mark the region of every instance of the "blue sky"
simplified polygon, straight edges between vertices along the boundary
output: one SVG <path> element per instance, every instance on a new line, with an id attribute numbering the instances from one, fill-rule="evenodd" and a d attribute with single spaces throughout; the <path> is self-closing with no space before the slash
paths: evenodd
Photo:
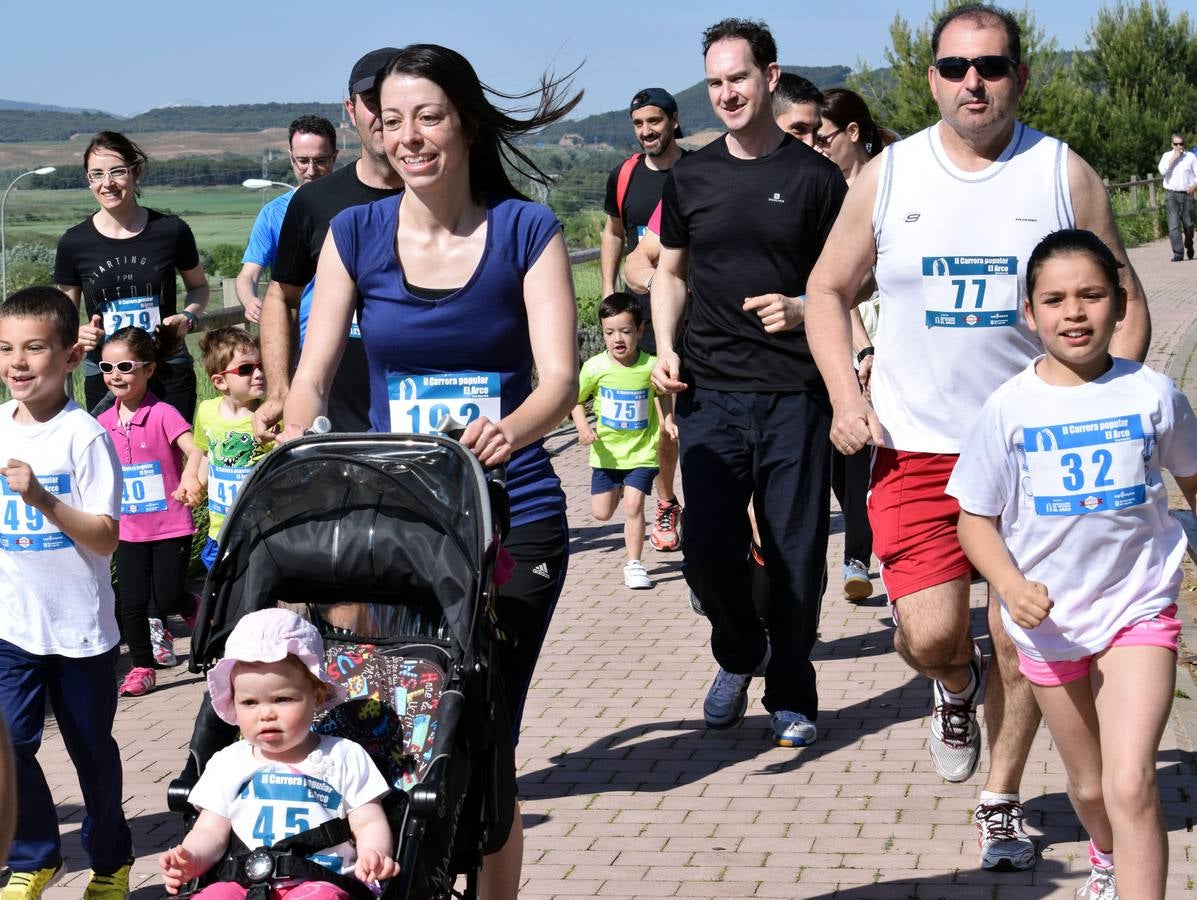
<path id="1" fill-rule="evenodd" d="M 441 43 L 465 53 L 488 84 L 513 93 L 533 87 L 545 67 L 562 72 L 582 64 L 575 83 L 587 92 L 577 116 L 620 108 L 635 91 L 652 83 L 679 90 L 702 78 L 699 39 L 703 28 L 728 14 L 765 19 L 775 33 L 784 65 L 880 64 L 895 10 L 916 24 L 926 20 L 933 5 L 927 0 L 853 0 L 849 2 L 640 2 L 629 0 L 535 0 L 511 3 L 450 0 L 429 3 L 406 0 L 287 0 L 270 4 L 216 0 L 148 4 L 61 2 L 8 4 L 5 14 L 6 47 L 0 58 L 0 98 L 99 109 L 126 115 L 178 101 L 217 104 L 276 101 L 340 100 L 353 60 L 371 48 L 419 41 Z M 1066 49 L 1082 46 L 1100 3 L 1095 0 L 1054 0 L 1036 5 L 1037 22 Z M 1166 0 L 1174 14 L 1190 6 L 1190 0 Z"/>

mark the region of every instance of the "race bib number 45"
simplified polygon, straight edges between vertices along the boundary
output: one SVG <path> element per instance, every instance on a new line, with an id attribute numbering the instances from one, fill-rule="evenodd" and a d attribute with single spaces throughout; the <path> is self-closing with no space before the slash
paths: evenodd
<path id="1" fill-rule="evenodd" d="M 1023 429 L 1024 446 L 1036 513 L 1045 516 L 1078 515 L 1108 510 L 1120 510 L 1146 502 L 1146 468 L 1144 456 L 1145 443 L 1140 416 L 1132 415 L 1060 425 Z"/>
<path id="2" fill-rule="evenodd" d="M 0 549 L 11 552 L 56 550 L 73 546 L 72 540 L 63 533 L 37 509 L 26 505 L 20 495 L 10 489 L 7 478 L 0 476 Z M 38 481 L 47 492 L 69 502 L 71 491 L 71 475 L 61 474 L 36 476 Z"/>
<path id="3" fill-rule="evenodd" d="M 1017 325 L 1019 296 L 1018 258 L 1010 256 L 942 256 L 922 258 L 922 274 L 926 327 L 989 327 Z"/>
<path id="4" fill-rule="evenodd" d="M 154 295 L 119 299 L 109 302 L 103 307 L 102 314 L 104 333 L 110 336 L 122 328 L 133 326 L 152 333 L 161 322 L 159 299 Z"/>
<path id="5" fill-rule="evenodd" d="M 388 391 L 391 431 L 404 431 L 420 434 L 434 434 L 445 417 L 450 415 L 459 423 L 466 424 L 482 416 L 497 422 L 501 417 L 501 380 L 498 373 L 458 372 L 415 375 L 411 374 L 392 374 L 388 376 Z"/>
<path id="6" fill-rule="evenodd" d="M 649 391 L 645 389 L 623 390 L 599 386 L 599 405 L 598 416 L 600 424 L 609 428 L 620 430 L 643 430 L 647 428 L 649 416 Z"/>

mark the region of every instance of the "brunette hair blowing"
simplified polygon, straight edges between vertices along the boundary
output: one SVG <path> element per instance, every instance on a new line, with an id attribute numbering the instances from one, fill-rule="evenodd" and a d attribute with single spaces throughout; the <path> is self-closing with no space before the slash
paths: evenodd
<path id="1" fill-rule="evenodd" d="M 552 180 L 513 141 L 517 137 L 545 127 L 564 117 L 582 100 L 581 90 L 568 99 L 562 99 L 571 86 L 574 71 L 561 78 L 544 74 L 537 89 L 521 94 L 509 94 L 498 91 L 481 82 L 469 61 L 458 52 L 436 44 L 413 44 L 402 49 L 379 73 L 375 82 L 375 90 L 380 96 L 383 82 L 394 74 L 428 79 L 440 87 L 458 112 L 465 133 L 470 138 L 469 159 L 470 190 L 476 196 L 490 194 L 527 199 L 512 183 L 504 167 L 504 162 L 530 180 L 549 186 Z M 536 98 L 536 108 L 499 109 L 487 99 L 487 93 L 506 100 L 520 101 Z M 528 119 L 515 118 L 512 113 L 532 112 Z"/>
<path id="2" fill-rule="evenodd" d="M 867 104 L 860 95 L 851 90 L 843 88 L 833 88 L 824 92 L 823 115 L 840 128 L 846 128 L 849 124 L 856 123 L 860 131 L 861 140 L 866 152 L 870 158 L 877 156 L 885 146 L 895 141 L 897 137 L 894 133 L 877 125 L 873 119 Z"/>
<path id="3" fill-rule="evenodd" d="M 130 168 L 135 170 L 138 177 L 144 173 L 148 158 L 146 154 L 137 144 L 121 133 L 115 131 L 103 130 L 94 135 L 84 151 L 83 157 L 84 171 L 88 168 L 91 155 L 97 151 L 107 151 L 117 154 Z M 134 189 L 134 195 L 140 197 L 140 186 Z"/>

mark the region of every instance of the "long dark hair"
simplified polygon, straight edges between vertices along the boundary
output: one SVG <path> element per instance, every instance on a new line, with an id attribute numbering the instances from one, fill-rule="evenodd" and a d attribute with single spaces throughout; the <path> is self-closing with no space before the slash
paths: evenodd
<path id="1" fill-rule="evenodd" d="M 476 195 L 493 194 L 527 199 L 513 185 L 504 167 L 504 162 L 530 180 L 549 186 L 552 180 L 513 141 L 517 137 L 547 126 L 566 116 L 582 99 L 583 91 L 563 100 L 572 83 L 573 71 L 560 79 L 545 73 L 537 89 L 521 94 L 508 94 L 493 89 L 481 82 L 469 61 L 458 52 L 436 44 L 413 44 L 402 49 L 377 76 L 374 90 L 381 96 L 382 83 L 392 75 L 403 75 L 427 79 L 438 85 L 446 94 L 458 113 L 467 136 L 471 139 L 469 171 L 471 192 Z M 506 100 L 520 101 L 536 98 L 536 107 L 500 110 L 487 99 L 487 93 Z M 510 114 L 532 112 L 531 118 L 519 119 Z"/>
<path id="2" fill-rule="evenodd" d="M 857 124 L 865 151 L 870 158 L 877 156 L 885 146 L 895 141 L 898 137 L 895 133 L 876 124 L 866 103 L 860 95 L 846 88 L 832 88 L 824 92 L 823 115 L 842 129 L 853 123 Z"/>
<path id="3" fill-rule="evenodd" d="M 98 150 L 105 150 L 117 154 L 135 173 L 138 178 L 144 173 L 148 158 L 147 154 L 134 142 L 120 132 L 104 130 L 94 135 L 84 151 L 83 162 L 85 173 L 89 165 L 90 156 Z M 135 196 L 140 197 L 140 189 L 139 185 L 133 189 Z"/>

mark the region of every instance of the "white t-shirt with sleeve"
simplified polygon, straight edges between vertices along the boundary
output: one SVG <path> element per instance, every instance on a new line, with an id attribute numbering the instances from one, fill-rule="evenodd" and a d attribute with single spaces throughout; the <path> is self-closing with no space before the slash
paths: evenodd
<path id="1" fill-rule="evenodd" d="M 967 513 L 1000 518 L 1000 532 L 1018 568 L 1028 580 L 1044 583 L 1055 606 L 1036 629 L 1023 629 L 1014 622 L 1002 602 L 1003 624 L 1018 648 L 1031 659 L 1052 661 L 1078 659 L 1104 650 L 1122 628 L 1154 617 L 1176 601 L 1187 542 L 1180 525 L 1169 515 L 1167 489 L 1161 477 L 1162 467 L 1181 477 L 1197 474 L 1197 420 L 1187 399 L 1168 378 L 1139 363 L 1115 358 L 1111 369 L 1095 381 L 1076 386 L 1047 385 L 1035 372 L 1036 361 L 999 388 L 986 402 L 971 429 L 946 489 Z"/>
<path id="2" fill-rule="evenodd" d="M 363 748 L 352 740 L 321 735 L 319 745 L 300 763 L 288 764 L 259 759 L 249 741 L 241 740 L 214 754 L 189 796 L 189 803 L 228 819 L 236 836 L 251 850 L 264 847 L 342 816 L 386 795 L 391 788 Z M 357 858 L 353 844 L 346 842 L 310 855 L 309 859 L 339 873 L 351 874 Z"/>
<path id="3" fill-rule="evenodd" d="M 0 475 L 0 637 L 32 654 L 87 658 L 105 653 L 119 642 L 109 559 L 78 545 L 36 509 L 25 504 Z M 0 460 L 18 459 L 29 464 L 41 484 L 64 503 L 89 514 L 106 516 L 119 521 L 122 489 L 121 468 L 106 430 L 73 401 L 68 401 L 60 413 L 46 423 L 20 424 L 13 419 L 19 404 L 11 400 L 0 406 Z"/>

